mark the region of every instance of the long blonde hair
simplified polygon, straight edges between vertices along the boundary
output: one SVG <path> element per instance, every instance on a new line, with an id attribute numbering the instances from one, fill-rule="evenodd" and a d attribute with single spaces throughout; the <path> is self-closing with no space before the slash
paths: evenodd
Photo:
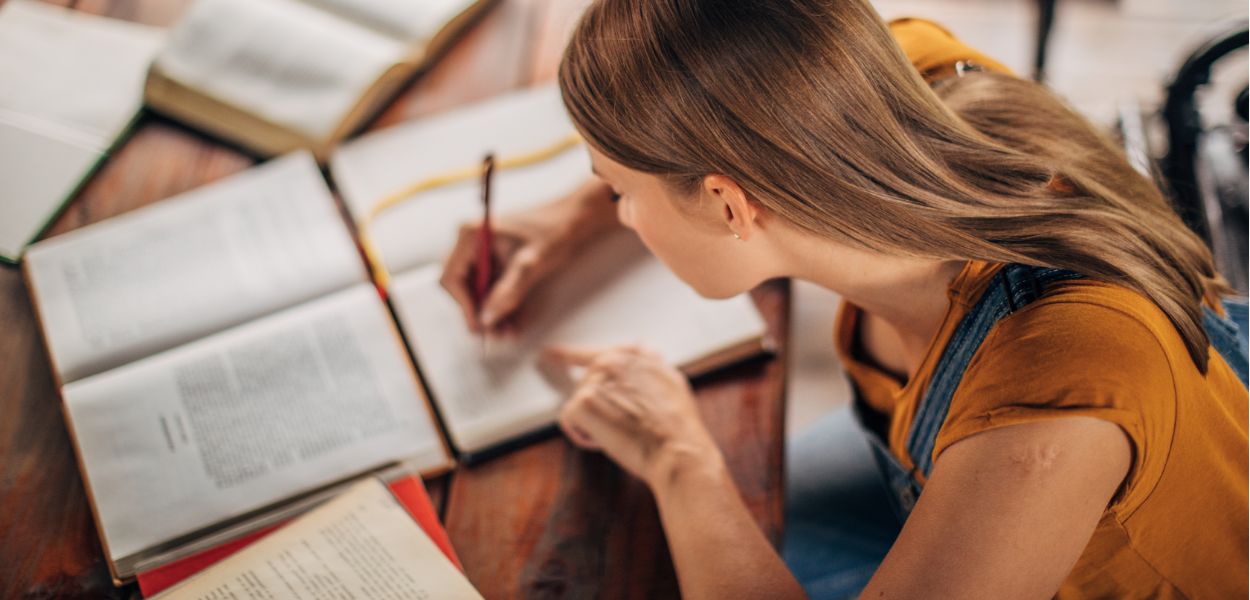
<path id="1" fill-rule="evenodd" d="M 598 0 L 588 8 L 573 34 L 558 76 L 567 110 L 588 142 L 614 161 L 635 170 L 663 176 L 679 191 L 692 192 L 706 174 L 725 174 L 771 212 L 813 233 L 878 252 L 926 258 L 1013 262 L 1072 270 L 1143 293 L 1164 311 L 1181 334 L 1197 367 L 1206 373 L 1209 341 L 1202 327 L 1201 298 L 1215 275 L 1210 255 L 1203 243 L 1185 228 L 1153 186 L 1109 147 L 1089 145 L 1089 169 L 1053 158 L 1031 146 L 987 137 L 957 117 L 918 76 L 875 11 L 863 0 Z"/>

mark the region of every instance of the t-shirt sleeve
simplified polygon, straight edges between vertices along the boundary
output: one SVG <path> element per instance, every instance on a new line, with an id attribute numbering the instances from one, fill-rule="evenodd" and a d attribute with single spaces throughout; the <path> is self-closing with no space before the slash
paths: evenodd
<path id="1" fill-rule="evenodd" d="M 1129 308 L 1081 302 L 1079 288 L 1072 293 L 1045 297 L 999 322 L 973 358 L 956 393 L 934 449 L 935 460 L 945 448 L 973 434 L 998 427 L 1051 418 L 1087 416 L 1115 423 L 1128 435 L 1133 451 L 1133 462 L 1120 495 L 1113 500 L 1115 504 L 1140 502 L 1158 480 L 1170 449 L 1176 414 L 1176 387 L 1173 370 L 1156 329 L 1128 304 Z M 1152 307 L 1143 297 L 1140 302 Z"/>
<path id="2" fill-rule="evenodd" d="M 960 61 L 969 61 L 988 70 L 1014 75 L 1007 67 L 965 44 L 939 25 L 927 20 L 916 18 L 901 18 L 890 21 L 888 25 L 895 38 L 912 64 L 928 83 L 956 74 L 956 63 Z"/>

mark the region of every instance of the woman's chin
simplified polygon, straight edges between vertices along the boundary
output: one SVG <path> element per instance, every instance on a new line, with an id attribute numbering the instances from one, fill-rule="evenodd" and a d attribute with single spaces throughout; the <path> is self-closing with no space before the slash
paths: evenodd
<path id="1" fill-rule="evenodd" d="M 731 298 L 748 291 L 754 286 L 740 286 L 725 285 L 729 282 L 723 281 L 692 281 L 693 278 L 688 277 L 678 274 L 677 276 L 703 298 L 718 300 Z"/>

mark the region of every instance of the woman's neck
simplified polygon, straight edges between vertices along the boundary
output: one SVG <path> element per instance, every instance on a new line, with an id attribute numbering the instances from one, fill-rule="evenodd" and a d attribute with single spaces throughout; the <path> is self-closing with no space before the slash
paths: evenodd
<path id="1" fill-rule="evenodd" d="M 864 322 L 872 321 L 867 329 L 874 329 L 870 339 L 861 338 L 861 343 L 878 348 L 896 346 L 901 355 L 890 363 L 905 367 L 908 379 L 916 372 L 949 307 L 948 288 L 963 268 L 966 261 L 950 261 L 893 256 L 856 248 L 814 236 L 803 236 L 803 240 L 797 240 L 792 252 L 785 252 L 791 276 L 807 280 L 839 293 L 842 297 L 864 311 Z"/>

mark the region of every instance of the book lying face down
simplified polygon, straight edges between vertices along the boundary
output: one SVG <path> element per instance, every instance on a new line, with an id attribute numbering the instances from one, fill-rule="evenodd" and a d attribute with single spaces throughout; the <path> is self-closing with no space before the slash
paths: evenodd
<path id="1" fill-rule="evenodd" d="M 543 348 L 555 344 L 582 345 L 647 344 L 692 376 L 764 351 L 765 324 L 747 295 L 719 301 L 701 298 L 652 256 L 633 233 L 625 231 L 598 241 L 565 270 L 535 292 L 521 311 L 521 335 L 514 340 L 484 344 L 468 332 L 458 307 L 438 283 L 442 260 L 453 244 L 460 224 L 481 218 L 480 190 L 475 177 L 426 191 L 372 218 L 374 204 L 409 184 L 480 163 L 491 152 L 501 161 L 559 143 L 574 133 L 554 85 L 501 97 L 478 105 L 362 137 L 340 148 L 331 158 L 332 173 L 356 221 L 375 219 L 368 226 L 387 269 L 393 274 L 388 296 L 455 448 L 471 456 L 552 424 L 573 383 L 569 374 L 540 360 Z M 585 147 L 579 144 L 541 162 L 495 173 L 492 204 L 500 215 L 564 196 L 592 175 Z"/>

